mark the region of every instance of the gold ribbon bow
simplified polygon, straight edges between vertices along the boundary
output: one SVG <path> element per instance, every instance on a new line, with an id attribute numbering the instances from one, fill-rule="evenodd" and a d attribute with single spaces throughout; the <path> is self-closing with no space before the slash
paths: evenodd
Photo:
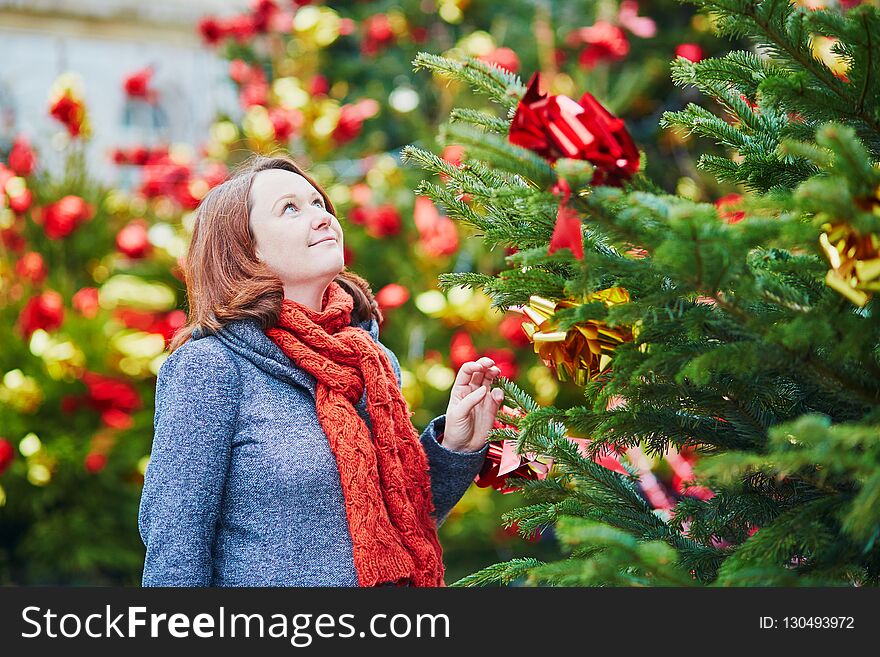
<path id="1" fill-rule="evenodd" d="M 826 283 L 858 306 L 864 306 L 871 297 L 873 292 L 880 291 L 880 238 L 875 234 L 862 235 L 851 226 L 844 223 L 827 223 L 822 226 L 823 232 L 819 239 L 822 250 L 831 267 L 826 276 Z"/>
<path id="2" fill-rule="evenodd" d="M 609 366 L 614 349 L 620 344 L 633 340 L 635 335 L 632 327 L 610 327 L 601 321 L 589 320 L 571 327 L 568 331 L 560 330 L 554 316 L 558 310 L 596 301 L 602 301 L 608 306 L 630 302 L 628 290 L 618 287 L 614 287 L 586 295 L 582 303 L 572 300 L 552 301 L 536 295 L 530 296 L 529 304 L 521 310 L 531 321 L 522 323 L 523 330 L 534 345 L 534 349 L 547 367 L 554 369 L 559 380 L 566 381 L 570 376 L 579 387 L 593 379 Z"/>

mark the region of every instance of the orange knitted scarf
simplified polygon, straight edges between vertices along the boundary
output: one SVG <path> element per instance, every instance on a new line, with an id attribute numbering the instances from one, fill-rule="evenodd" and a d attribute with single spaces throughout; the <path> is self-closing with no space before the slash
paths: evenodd
<path id="1" fill-rule="evenodd" d="M 277 326 L 264 331 L 294 363 L 315 377 L 317 414 L 335 457 L 341 481 L 359 586 L 374 586 L 390 582 L 424 587 L 443 586 L 442 548 L 438 540 L 436 522 L 428 515 L 434 512 L 427 459 L 387 354 L 363 329 L 350 325 L 354 299 L 334 280 L 325 291 L 320 312 L 285 297 Z M 372 433 L 355 408 L 365 389 Z"/>

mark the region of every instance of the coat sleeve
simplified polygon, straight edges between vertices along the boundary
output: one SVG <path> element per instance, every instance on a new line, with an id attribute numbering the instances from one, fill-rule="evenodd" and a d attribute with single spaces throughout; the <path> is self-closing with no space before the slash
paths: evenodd
<path id="1" fill-rule="evenodd" d="M 140 502 L 138 521 L 139 529 L 146 551 L 142 582 L 143 586 L 210 586 L 212 579 L 212 547 L 238 413 L 240 383 L 237 365 L 222 345 L 212 344 L 210 338 L 187 342 L 168 357 L 160 368 L 157 378 L 153 441 Z"/>
<path id="2" fill-rule="evenodd" d="M 435 507 L 435 515 L 438 527 L 443 523 L 451 510 L 464 494 L 482 467 L 488 450 L 488 443 L 476 452 L 463 452 L 452 450 L 442 445 L 442 437 L 445 427 L 446 418 L 445 414 L 433 419 L 421 434 L 420 440 L 428 459 L 433 502 Z M 403 386 L 399 362 L 395 354 L 382 344 L 384 350 L 388 354 L 398 379 L 398 385 Z"/>

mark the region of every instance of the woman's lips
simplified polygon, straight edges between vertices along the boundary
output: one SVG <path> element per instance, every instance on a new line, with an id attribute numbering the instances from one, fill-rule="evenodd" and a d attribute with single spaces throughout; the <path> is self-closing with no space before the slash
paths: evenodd
<path id="1" fill-rule="evenodd" d="M 313 246 L 327 242 L 336 242 L 336 239 L 331 237 L 327 237 L 311 245 L 312 246 Z"/>

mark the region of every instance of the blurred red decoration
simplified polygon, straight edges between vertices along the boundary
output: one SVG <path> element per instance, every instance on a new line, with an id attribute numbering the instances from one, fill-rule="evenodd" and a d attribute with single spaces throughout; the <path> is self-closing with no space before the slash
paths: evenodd
<path id="1" fill-rule="evenodd" d="M 14 141 L 8 157 L 8 166 L 19 176 L 28 176 L 32 174 L 36 167 L 37 163 L 37 159 L 29 141 L 26 137 L 19 135 Z"/>
<path id="2" fill-rule="evenodd" d="M 389 18 L 386 14 L 378 14 L 368 17 L 363 21 L 364 33 L 364 38 L 361 47 L 362 54 L 369 56 L 373 56 L 379 53 L 383 49 L 394 43 L 396 36 L 392 28 L 391 22 Z"/>
<path id="3" fill-rule="evenodd" d="M 471 337 L 467 332 L 461 330 L 454 333 L 450 342 L 450 350 L 449 355 L 451 364 L 456 371 L 466 362 L 477 360 L 478 354 Z"/>
<path id="4" fill-rule="evenodd" d="M 40 329 L 50 332 L 60 327 L 64 319 L 64 308 L 61 294 L 53 290 L 47 290 L 29 299 L 20 313 L 18 320 L 20 329 L 25 339 L 29 340 L 34 331 Z"/>
<path id="5" fill-rule="evenodd" d="M 6 438 L 0 438 L 0 476 L 6 471 L 13 461 L 15 457 L 15 450 L 12 444 Z"/>
<path id="6" fill-rule="evenodd" d="M 745 215 L 744 211 L 735 209 L 738 204 L 743 200 L 741 194 L 731 193 L 720 198 L 715 201 L 715 205 L 718 211 L 720 217 L 730 224 L 735 224 L 744 219 Z"/>
<path id="7" fill-rule="evenodd" d="M 154 103 L 158 101 L 158 94 L 154 89 L 150 88 L 150 84 L 154 71 L 153 66 L 147 66 L 126 77 L 123 83 L 124 90 L 129 97 L 142 99 L 150 103 Z"/>
<path id="8" fill-rule="evenodd" d="M 360 133 L 364 121 L 377 114 L 380 106 L 376 100 L 367 98 L 352 104 L 346 104 L 341 107 L 338 122 L 331 135 L 334 141 L 340 145 L 344 144 L 356 138 Z"/>
<path id="9" fill-rule="evenodd" d="M 675 57 L 682 57 L 693 62 L 700 62 L 703 58 L 703 53 L 702 49 L 698 44 L 690 43 L 685 43 L 677 46 L 675 50 Z"/>
<path id="10" fill-rule="evenodd" d="M 106 455 L 101 453 L 89 453 L 84 460 L 84 469 L 91 474 L 96 474 L 105 468 L 108 460 Z"/>
<path id="11" fill-rule="evenodd" d="M 71 137 L 77 137 L 81 135 L 85 119 L 85 107 L 81 100 L 72 96 L 71 91 L 67 91 L 52 102 L 49 109 L 50 115 L 63 124 Z"/>
<path id="12" fill-rule="evenodd" d="M 367 210 L 365 221 L 366 232 L 371 236 L 375 238 L 381 238 L 396 235 L 400 232 L 402 225 L 401 218 L 395 206 L 390 204 L 385 204 L 374 208 Z"/>
<path id="13" fill-rule="evenodd" d="M 97 288 L 91 287 L 85 287 L 77 291 L 73 296 L 72 301 L 72 305 L 75 310 L 85 317 L 90 319 L 95 317 L 99 309 L 99 292 Z"/>
<path id="14" fill-rule="evenodd" d="M 621 28 L 606 21 L 600 20 L 590 26 L 577 29 L 570 33 L 567 38 L 567 44 L 574 46 L 583 44 L 587 45 L 582 51 L 579 58 L 580 65 L 588 70 L 594 68 L 599 62 L 623 60 L 628 54 L 630 47 L 626 35 Z"/>
<path id="15" fill-rule="evenodd" d="M 480 56 L 478 59 L 487 63 L 495 64 L 500 67 L 512 73 L 518 73 L 520 68 L 520 61 L 516 52 L 509 48 L 505 47 L 496 48 L 488 54 Z"/>
<path id="16" fill-rule="evenodd" d="M 628 30 L 636 36 L 643 38 L 650 38 L 656 35 L 656 23 L 652 18 L 644 16 L 638 16 L 638 4 L 637 0 L 623 0 L 620 4 L 617 21 L 620 26 Z"/>
<path id="17" fill-rule="evenodd" d="M 146 221 L 142 219 L 135 219 L 130 222 L 117 233 L 116 240 L 117 249 L 123 254 L 132 259 L 141 259 L 146 257 L 152 252 L 152 246 L 149 241 L 148 236 L 148 225 Z"/>
<path id="18" fill-rule="evenodd" d="M 427 256 L 434 257 L 442 257 L 450 255 L 456 252 L 459 246 L 458 234 L 454 222 L 448 217 L 440 214 L 433 202 L 428 197 L 418 196 L 415 201 L 414 212 L 414 221 L 420 236 L 420 245 Z"/>
<path id="19" fill-rule="evenodd" d="M 42 208 L 42 212 L 33 218 L 36 223 L 42 223 L 46 235 L 51 239 L 61 239 L 68 236 L 83 223 L 92 219 L 95 213 L 95 208 L 79 196 L 68 195 Z"/>
<path id="20" fill-rule="evenodd" d="M 527 336 L 523 331 L 521 327 L 523 322 L 529 321 L 522 313 L 508 312 L 499 324 L 498 329 L 500 334 L 515 347 L 528 347 L 531 343 Z"/>
<path id="21" fill-rule="evenodd" d="M 381 310 L 385 310 L 395 308 L 404 304 L 410 297 L 410 293 L 407 288 L 399 284 L 392 283 L 383 287 L 376 293 L 375 298 Z"/>
<path id="22" fill-rule="evenodd" d="M 28 252 L 18 259 L 15 266 L 15 270 L 17 275 L 28 280 L 33 284 L 38 285 L 46 279 L 48 273 L 42 255 L 36 252 Z"/>

